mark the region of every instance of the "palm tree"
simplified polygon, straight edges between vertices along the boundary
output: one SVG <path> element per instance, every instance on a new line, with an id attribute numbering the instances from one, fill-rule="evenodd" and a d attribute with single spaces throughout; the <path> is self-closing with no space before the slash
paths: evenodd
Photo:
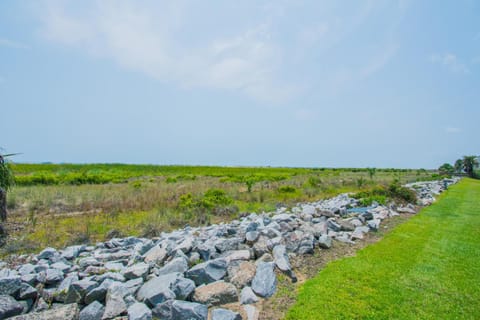
<path id="1" fill-rule="evenodd" d="M 457 159 L 454 165 L 454 168 L 456 173 L 461 173 L 463 170 L 463 161 L 462 159 L 458 159 L 458 161 Z"/>
<path id="2" fill-rule="evenodd" d="M 463 168 L 469 177 L 474 177 L 475 175 L 474 169 L 477 167 L 478 167 L 479 163 L 477 157 L 475 156 L 464 156 L 463 159 Z"/>
<path id="3" fill-rule="evenodd" d="M 14 182 L 14 178 L 13 173 L 8 162 L 5 158 L 14 154 L 7 155 L 0 155 L 0 221 L 6 221 L 7 217 L 6 199 L 7 191 L 13 186 Z"/>
<path id="4" fill-rule="evenodd" d="M 376 172 L 376 168 L 367 168 L 367 170 L 371 180 L 373 180 L 374 175 L 375 177 Z"/>

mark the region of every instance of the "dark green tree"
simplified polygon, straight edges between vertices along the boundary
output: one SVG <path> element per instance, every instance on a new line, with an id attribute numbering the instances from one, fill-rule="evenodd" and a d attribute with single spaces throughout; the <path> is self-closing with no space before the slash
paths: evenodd
<path id="1" fill-rule="evenodd" d="M 463 171 L 463 160 L 461 159 L 457 159 L 454 165 L 454 166 L 455 173 L 462 173 Z"/>
<path id="2" fill-rule="evenodd" d="M 474 170 L 478 167 L 479 163 L 477 157 L 475 156 L 464 156 L 463 159 L 463 169 L 465 172 L 469 177 L 473 177 L 475 176 L 475 172 Z"/>
<path id="3" fill-rule="evenodd" d="M 455 171 L 454 167 L 450 164 L 448 163 L 444 163 L 444 164 L 440 166 L 438 170 L 441 175 L 450 175 L 454 173 Z"/>
<path id="4" fill-rule="evenodd" d="M 367 168 L 367 170 L 371 180 L 373 180 L 374 177 L 376 173 L 376 168 Z"/>
<path id="5" fill-rule="evenodd" d="M 12 155 L 0 155 L 0 221 L 6 221 L 7 217 L 6 199 L 7 195 L 7 191 L 13 186 L 14 182 L 14 178 L 13 173 L 9 164 L 5 158 Z"/>

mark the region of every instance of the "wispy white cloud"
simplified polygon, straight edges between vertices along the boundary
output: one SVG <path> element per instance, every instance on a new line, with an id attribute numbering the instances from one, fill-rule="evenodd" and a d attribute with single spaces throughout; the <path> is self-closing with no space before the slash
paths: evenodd
<path id="1" fill-rule="evenodd" d="M 446 68 L 452 72 L 454 73 L 463 74 L 468 74 L 470 71 L 468 67 L 463 63 L 462 63 L 456 55 L 452 53 L 446 53 L 444 54 L 434 54 L 430 56 L 430 61 L 435 64 L 438 64 Z"/>
<path id="2" fill-rule="evenodd" d="M 445 132 L 453 134 L 461 132 L 461 129 L 457 127 L 452 126 L 448 126 L 445 128 Z"/>
<path id="3" fill-rule="evenodd" d="M 95 56 L 109 58 L 126 68 L 144 73 L 165 82 L 175 82 L 183 86 L 208 87 L 242 92 L 256 99 L 272 102 L 281 102 L 290 98 L 296 91 L 295 86 L 284 81 L 280 81 L 276 75 L 282 63 L 282 49 L 270 40 L 270 27 L 268 23 L 260 23 L 229 36 L 221 36 L 217 34 L 206 35 L 206 40 L 196 45 L 182 38 L 183 29 L 192 27 L 186 25 L 186 10 L 182 1 L 160 6 L 154 3 L 149 8 L 138 5 L 134 2 L 120 2 L 102 1 L 79 13 L 70 10 L 63 2 L 49 2 L 48 10 L 42 13 L 43 20 L 42 33 L 48 40 L 64 45 L 86 51 Z"/>
<path id="4" fill-rule="evenodd" d="M 4 38 L 0 38 L 0 46 L 16 49 L 27 49 L 30 47 L 20 42 Z"/>

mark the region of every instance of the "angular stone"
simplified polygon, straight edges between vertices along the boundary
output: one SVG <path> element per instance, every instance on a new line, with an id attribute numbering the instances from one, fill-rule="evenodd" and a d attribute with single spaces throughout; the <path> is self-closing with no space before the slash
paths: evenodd
<path id="1" fill-rule="evenodd" d="M 274 271 L 274 263 L 268 262 L 260 262 L 257 266 L 255 277 L 252 281 L 252 290 L 258 295 L 262 297 L 270 297 L 275 293 L 277 280 Z"/>
<path id="2" fill-rule="evenodd" d="M 57 250 L 53 248 L 49 247 L 47 248 L 46 248 L 38 254 L 37 259 L 41 260 L 42 259 L 47 259 L 47 260 L 52 258 L 53 257 L 58 254 Z"/>
<path id="3" fill-rule="evenodd" d="M 227 262 L 223 259 L 215 259 L 197 265 L 193 267 L 187 271 L 186 276 L 194 281 L 196 285 L 207 284 L 216 281 L 221 280 L 225 276 L 227 269 Z"/>
<path id="4" fill-rule="evenodd" d="M 318 242 L 320 248 L 327 249 L 331 248 L 332 244 L 332 240 L 331 237 L 325 234 L 324 234 L 320 236 Z"/>
<path id="5" fill-rule="evenodd" d="M 123 275 L 126 279 L 143 278 L 145 279 L 150 269 L 149 265 L 145 263 L 137 263 L 127 268 L 123 271 Z"/>
<path id="6" fill-rule="evenodd" d="M 128 307 L 127 313 L 128 311 L 128 319 L 131 320 L 151 320 L 152 318 L 152 312 L 146 305 L 142 303 L 137 302 Z"/>
<path id="7" fill-rule="evenodd" d="M 64 279 L 64 275 L 62 271 L 58 269 L 47 269 L 45 273 L 45 283 L 48 285 L 54 284 L 60 282 Z"/>
<path id="8" fill-rule="evenodd" d="M 329 230 L 330 229 L 334 231 L 337 232 L 341 231 L 341 225 L 336 222 L 333 220 L 328 220 L 327 225 Z"/>
<path id="9" fill-rule="evenodd" d="M 167 263 L 161 268 L 158 270 L 157 275 L 163 275 L 171 273 L 179 273 L 184 274 L 188 269 L 188 263 L 184 258 L 180 257 L 173 259 Z"/>
<path id="10" fill-rule="evenodd" d="M 83 303 L 85 295 L 91 290 L 97 287 L 98 283 L 93 281 L 87 280 L 80 280 L 74 282 L 69 286 L 66 297 L 65 298 L 65 303 L 72 303 L 74 302 L 79 303 Z"/>
<path id="11" fill-rule="evenodd" d="M 346 220 L 339 220 L 338 223 L 340 225 L 341 229 L 341 231 L 354 231 L 355 227 L 352 223 Z"/>
<path id="12" fill-rule="evenodd" d="M 195 290 L 195 284 L 193 280 L 181 277 L 179 277 L 172 283 L 170 287 L 173 292 L 175 293 L 177 301 L 178 300 L 187 300 Z"/>
<path id="13" fill-rule="evenodd" d="M 78 256 L 85 248 L 85 246 L 83 245 L 77 245 L 75 246 L 71 246 L 64 249 L 61 254 L 61 257 L 67 259 L 67 260 L 71 260 L 78 257 Z"/>
<path id="14" fill-rule="evenodd" d="M 181 319 L 196 320 L 207 320 L 208 314 L 208 310 L 207 306 L 198 303 L 182 301 L 178 300 L 170 300 L 156 306 L 152 311 L 153 315 L 163 320 L 177 320 Z"/>
<path id="15" fill-rule="evenodd" d="M 226 309 L 214 309 L 211 314 L 211 320 L 242 320 L 242 318 L 240 314 Z"/>
<path id="16" fill-rule="evenodd" d="M 161 265 L 166 259 L 168 255 L 168 253 L 166 249 L 157 245 L 153 247 L 143 255 L 144 261 L 147 263 L 157 263 L 155 264 Z"/>
<path id="17" fill-rule="evenodd" d="M 100 285 L 93 289 L 88 292 L 85 296 L 84 301 L 86 304 L 90 304 L 95 301 L 102 302 L 105 300 L 108 288 L 115 283 L 112 279 L 107 279 L 100 284 Z"/>
<path id="18" fill-rule="evenodd" d="M 55 308 L 40 312 L 35 312 L 17 316 L 9 319 L 10 320 L 77 320 L 79 315 L 79 309 L 77 303 L 62 305 L 55 307 Z"/>
<path id="19" fill-rule="evenodd" d="M 32 299 L 35 300 L 38 294 L 37 289 L 33 287 L 26 283 L 22 283 L 18 295 L 18 299 L 23 300 Z"/>
<path id="20" fill-rule="evenodd" d="M 241 292 L 240 299 L 240 303 L 243 304 L 250 304 L 255 303 L 259 301 L 259 299 L 255 294 L 251 288 L 252 287 L 244 287 Z"/>
<path id="21" fill-rule="evenodd" d="M 0 278 L 0 295 L 9 295 L 14 296 L 21 288 L 21 277 L 19 276 L 7 276 L 9 277 L 4 277 Z"/>
<path id="22" fill-rule="evenodd" d="M 245 305 L 244 308 L 245 314 L 246 312 L 247 320 L 258 320 L 259 318 L 259 312 L 257 308 L 251 305 Z"/>
<path id="23" fill-rule="evenodd" d="M 0 319 L 4 319 L 10 317 L 20 314 L 24 310 L 24 306 L 20 303 L 18 302 L 12 297 L 8 295 L 0 295 Z"/>
<path id="24" fill-rule="evenodd" d="M 136 297 L 138 301 L 147 303 L 151 307 L 168 300 L 175 299 L 176 297 L 175 293 L 171 289 L 172 284 L 179 278 L 182 276 L 178 273 L 174 273 L 152 278 L 144 284 L 139 290 Z"/>
<path id="25" fill-rule="evenodd" d="M 127 307 L 125 302 L 123 299 L 123 288 L 119 285 L 113 284 L 107 291 L 105 311 L 101 319 L 112 319 L 119 316 L 127 314 Z"/>
<path id="26" fill-rule="evenodd" d="M 77 275 L 78 274 L 74 273 L 73 274 L 69 274 L 60 284 L 57 289 L 54 295 L 54 300 L 57 301 L 64 302 L 66 298 L 68 291 L 69 288 L 71 284 L 79 280 Z"/>
<path id="27" fill-rule="evenodd" d="M 87 306 L 80 312 L 79 316 L 79 320 L 101 320 L 105 310 L 105 308 L 100 302 L 96 301 L 94 301 Z"/>
<path id="28" fill-rule="evenodd" d="M 245 238 L 246 236 L 246 241 L 248 244 L 252 244 L 259 238 L 260 234 L 258 231 L 250 231 L 246 233 Z"/>
<path id="29" fill-rule="evenodd" d="M 273 255 L 275 264 L 279 270 L 286 274 L 287 276 L 291 278 L 293 282 L 297 282 L 297 277 L 293 271 L 286 251 L 286 247 L 283 245 L 279 245 L 275 246 L 272 253 Z"/>
<path id="30" fill-rule="evenodd" d="M 265 236 L 260 236 L 253 246 L 253 250 L 256 258 L 258 258 L 262 256 L 263 254 L 271 252 L 270 251 L 268 247 L 268 240 L 270 239 Z"/>
<path id="31" fill-rule="evenodd" d="M 222 256 L 223 259 L 225 259 L 228 265 L 232 262 L 235 261 L 243 260 L 247 261 L 251 259 L 251 254 L 250 250 L 244 249 L 245 250 L 226 251 Z"/>
<path id="32" fill-rule="evenodd" d="M 53 263 L 50 267 L 53 269 L 57 269 L 63 272 L 64 273 L 68 272 L 72 266 L 65 263 L 60 261 L 60 262 Z"/>
<path id="33" fill-rule="evenodd" d="M 233 284 L 222 281 L 216 281 L 218 282 L 211 283 L 207 285 L 196 288 L 193 296 L 192 301 L 204 304 L 210 306 L 215 306 L 238 301 L 238 296 L 236 288 Z"/>

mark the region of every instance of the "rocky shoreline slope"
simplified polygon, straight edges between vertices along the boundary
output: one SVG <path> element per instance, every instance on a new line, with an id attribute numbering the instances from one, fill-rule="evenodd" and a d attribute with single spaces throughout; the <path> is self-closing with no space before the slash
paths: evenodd
<path id="1" fill-rule="evenodd" d="M 21 264 L 12 266 L 0 261 L 0 319 L 78 319 L 82 320 L 119 319 L 145 320 L 152 319 L 203 319 L 221 320 L 257 319 L 259 312 L 255 305 L 260 299 L 267 299 L 275 293 L 277 280 L 275 272 L 282 272 L 296 282 L 296 275 L 290 264 L 291 256 L 312 254 L 317 247 L 327 251 L 335 240 L 351 244 L 363 238 L 366 233 L 378 230 L 383 220 L 401 213 L 416 213 L 416 207 L 412 204 L 404 206 L 383 206 L 377 204 L 367 208 L 361 208 L 358 201 L 345 193 L 334 198 L 311 203 L 299 204 L 291 209 L 279 208 L 275 212 L 250 215 L 229 223 L 196 228 L 188 227 L 150 239 L 130 237 L 99 243 L 94 246 L 72 246 L 59 250 L 47 248 L 38 254 L 24 257 Z M 421 206 L 432 204 L 436 196 L 458 179 L 445 179 L 441 181 L 418 182 L 406 186 L 416 191 Z M 240 313 L 221 307 L 233 303 L 243 305 Z"/>

